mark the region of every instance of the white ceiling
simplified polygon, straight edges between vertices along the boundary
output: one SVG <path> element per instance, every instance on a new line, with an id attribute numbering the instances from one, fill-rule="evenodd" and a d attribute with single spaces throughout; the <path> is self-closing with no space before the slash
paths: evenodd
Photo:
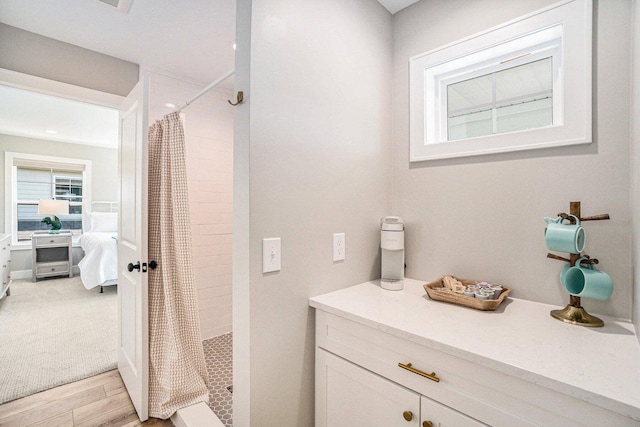
<path id="1" fill-rule="evenodd" d="M 186 2 L 173 0 L 133 0 L 128 13 L 123 13 L 114 8 L 96 0 L 1 0 L 0 5 L 0 21 L 6 24 L 55 39 L 152 68 L 165 71 L 196 83 L 208 84 L 233 67 L 234 61 L 233 43 L 235 36 L 235 0 L 190 0 Z"/>
<path id="2" fill-rule="evenodd" d="M 0 86 L 0 133 L 32 138 L 106 147 L 116 148 L 118 144 L 118 110 L 61 98 L 1 85 Z"/>
<path id="3" fill-rule="evenodd" d="M 399 11 L 420 0 L 378 0 L 390 13 L 394 14 Z"/>
<path id="4" fill-rule="evenodd" d="M 139 64 L 155 71 L 162 71 L 191 82 L 205 85 L 222 75 L 234 66 L 235 0 L 132 0 L 127 14 L 96 0 L 0 0 L 0 22 L 51 38 Z M 84 119 L 64 124 L 64 119 L 78 113 L 79 104 L 71 101 L 59 100 L 54 107 L 55 99 L 44 95 L 28 94 L 4 87 L 0 93 L 3 107 L 0 111 L 0 132 L 10 134 L 71 142 L 88 141 L 94 145 L 103 145 L 108 132 L 98 130 L 94 136 L 87 133 L 90 129 L 101 129 L 102 123 L 88 124 L 98 107 L 87 105 L 88 111 L 83 114 Z M 377 0 L 392 13 L 419 0 Z M 57 135 L 43 134 L 45 128 L 57 128 Z M 233 80 L 228 78 L 221 87 L 233 89 Z M 61 124 L 56 126 L 50 123 L 56 120 Z M 112 139 L 111 145 L 118 144 Z M 28 101 L 36 104 L 28 105 Z"/>
<path id="5" fill-rule="evenodd" d="M 202 85 L 209 84 L 234 66 L 235 0 L 189 0 L 185 2 L 173 0 L 133 0 L 128 13 L 123 13 L 112 7 L 95 0 L 0 0 L 0 22 L 48 37 L 122 59 Z M 0 86 L 0 132 L 12 135 L 83 144 L 117 147 L 117 111 L 110 109 L 16 89 Z M 228 89 L 233 88 L 233 79 L 227 79 L 223 86 Z M 46 134 L 44 129 L 57 130 L 56 134 Z"/>

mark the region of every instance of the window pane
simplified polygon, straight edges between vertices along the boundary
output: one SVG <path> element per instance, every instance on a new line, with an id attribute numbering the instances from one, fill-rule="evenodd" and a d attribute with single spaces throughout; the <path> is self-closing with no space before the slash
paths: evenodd
<path id="1" fill-rule="evenodd" d="M 538 128 L 553 125 L 552 92 L 552 58 L 545 59 L 526 64 L 496 73 L 496 133 L 515 131 Z"/>
<path id="2" fill-rule="evenodd" d="M 454 117 L 470 113 L 491 109 L 493 105 L 493 82 L 492 75 L 487 75 L 463 81 L 447 86 L 447 107 L 448 117 Z"/>
<path id="3" fill-rule="evenodd" d="M 40 169 L 17 167 L 17 198 L 19 202 L 17 208 L 17 241 L 30 241 L 33 232 L 49 230 L 50 226 L 41 221 L 46 215 L 38 215 L 38 200 L 55 198 L 61 200 L 70 200 L 69 215 L 61 215 L 62 229 L 66 231 L 71 231 L 73 235 L 82 235 L 82 172 L 59 171 L 47 169 Z"/>
<path id="4" fill-rule="evenodd" d="M 552 57 L 547 58 L 452 84 L 447 86 L 447 140 L 454 140 L 514 131 L 544 127 L 553 124 L 552 94 L 553 80 Z"/>
<path id="5" fill-rule="evenodd" d="M 67 200 L 75 202 L 82 202 L 82 179 L 80 178 L 69 176 L 63 176 L 55 175 L 55 198 L 59 200 Z"/>
<path id="6" fill-rule="evenodd" d="M 497 131 L 498 133 L 543 127 L 551 125 L 553 117 L 552 102 L 552 98 L 543 98 L 545 99 L 535 100 L 525 103 L 511 105 L 497 108 Z"/>
<path id="7" fill-rule="evenodd" d="M 50 199 L 52 198 L 51 189 L 51 172 L 48 170 L 17 168 L 17 200 L 29 200 Z"/>
<path id="8" fill-rule="evenodd" d="M 25 204 L 18 204 L 17 209 L 17 227 L 18 241 L 27 241 L 31 240 L 31 234 L 36 230 L 47 230 L 48 226 L 41 222 L 43 215 L 38 215 L 38 208 L 37 204 L 33 205 Z"/>
<path id="9" fill-rule="evenodd" d="M 448 139 L 451 140 L 456 140 L 491 134 L 493 131 L 493 119 L 491 110 L 486 110 L 453 117 L 449 120 Z"/>
<path id="10" fill-rule="evenodd" d="M 18 203 L 17 210 L 17 237 L 18 241 L 30 241 L 33 231 L 45 231 L 50 229 L 49 225 L 42 222 L 43 218 L 48 217 L 48 215 L 42 215 L 38 214 L 38 207 L 37 202 L 30 202 L 26 203 Z M 62 230 L 69 231 L 75 236 L 82 234 L 82 205 L 72 205 L 69 207 L 70 215 L 60 215 L 59 218 L 62 224 Z"/>

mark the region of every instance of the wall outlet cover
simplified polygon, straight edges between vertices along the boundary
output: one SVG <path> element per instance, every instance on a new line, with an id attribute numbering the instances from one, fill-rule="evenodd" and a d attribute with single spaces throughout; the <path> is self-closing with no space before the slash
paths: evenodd
<path id="1" fill-rule="evenodd" d="M 281 238 L 268 238 L 263 240 L 263 273 L 275 272 L 281 270 Z"/>
<path id="2" fill-rule="evenodd" d="M 346 242 L 345 233 L 333 233 L 333 261 L 340 261 L 345 260 L 346 248 Z"/>

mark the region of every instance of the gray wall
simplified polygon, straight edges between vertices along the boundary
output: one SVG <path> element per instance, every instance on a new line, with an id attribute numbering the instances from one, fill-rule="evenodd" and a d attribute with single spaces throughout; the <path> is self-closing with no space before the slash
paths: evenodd
<path id="1" fill-rule="evenodd" d="M 391 50 L 390 16 L 377 1 L 308 0 L 254 0 L 251 18 L 250 115 L 250 283 L 240 283 L 234 276 L 234 286 L 243 286 L 250 301 L 250 313 L 234 313 L 234 327 L 239 316 L 250 317 L 250 336 L 247 348 L 233 351 L 250 351 L 251 426 L 313 426 L 314 336 L 314 312 L 307 306 L 309 297 L 379 277 L 379 219 L 390 212 L 389 169 Z M 262 238 L 282 237 L 282 271 L 262 274 Z M 346 232 L 346 261 L 332 263 L 332 233 Z M 240 112 L 245 126 L 239 133 L 246 137 L 247 115 Z M 238 28 L 245 28 L 246 18 L 239 13 Z M 244 138 L 234 143 L 248 143 Z"/>
<path id="2" fill-rule="evenodd" d="M 583 301 L 588 311 L 626 318 L 632 317 L 632 231 L 630 211 L 630 67 L 631 1 L 623 0 L 595 2 L 594 34 L 594 142 L 588 145 L 413 164 L 408 162 L 408 58 L 483 30 L 551 4 L 555 0 L 521 0 L 513 3 L 500 0 L 432 0 L 420 2 L 391 17 L 374 2 L 238 0 L 238 28 L 243 38 L 251 38 L 251 52 L 244 50 L 237 65 L 236 87 L 250 96 L 236 114 L 235 162 L 236 208 L 234 215 L 234 379 L 241 394 L 234 400 L 237 425 L 313 425 L 313 313 L 307 309 L 307 297 L 379 277 L 378 217 L 392 213 L 407 220 L 407 275 L 424 281 L 446 274 L 501 282 L 513 288 L 515 297 L 565 306 L 569 298 L 557 279 L 562 264 L 546 258 L 543 218 L 568 209 L 570 201 L 582 201 L 583 215 L 610 213 L 612 220 L 587 223 L 587 253 L 598 258 L 615 283 L 614 295 L 608 302 Z M 261 240 L 268 237 L 282 237 L 282 272 L 261 274 Z M 346 262 L 331 263 L 331 233 L 343 231 L 347 237 Z M 250 272 L 246 278 L 242 262 L 248 255 Z M 237 196 L 250 189 L 249 201 Z M 242 412 L 250 406 L 250 421 Z M 640 169 L 640 160 L 634 159 L 635 170 Z M 633 213 L 640 213 L 637 201 Z"/>
<path id="3" fill-rule="evenodd" d="M 105 148 L 58 142 L 34 139 L 0 134 L 0 200 L 5 201 L 5 169 L 4 152 L 13 152 L 54 156 L 92 160 L 92 200 L 117 200 L 118 195 L 117 178 L 118 171 L 117 154 L 117 149 Z M 31 250 L 13 250 L 12 255 L 12 271 L 31 270 Z M 4 207 L 0 211 L 0 229 L 7 233 L 11 231 L 5 230 L 5 212 Z M 76 249 L 74 256 L 74 264 L 78 263 L 80 255 Z"/>
<path id="4" fill-rule="evenodd" d="M 409 121 L 408 117 L 408 61 L 410 57 L 460 39 L 553 3 L 555 0 L 522 0 L 515 2 L 496 0 L 469 1 L 463 0 L 431 0 L 418 2 L 394 16 L 393 145 L 393 213 L 406 219 L 407 276 L 429 281 L 445 274 L 499 282 L 513 288 L 513 296 L 565 307 L 569 297 L 557 278 L 563 263 L 548 259 L 543 236 L 544 218 L 568 210 L 570 201 L 581 201 L 583 216 L 609 213 L 612 220 L 585 223 L 587 240 L 585 252 L 600 260 L 600 267 L 612 276 L 615 284 L 614 295 L 607 301 L 584 300 L 583 304 L 588 311 L 630 319 L 632 315 L 632 232 L 629 204 L 630 58 L 631 2 L 627 0 L 596 1 L 594 15 L 594 64 L 593 143 L 588 145 L 410 164 L 408 160 Z"/>
<path id="5" fill-rule="evenodd" d="M 636 332 L 640 332 L 640 121 L 636 119 L 640 116 L 640 1 L 636 0 L 633 3 L 633 11 L 632 15 L 634 24 L 633 33 L 633 49 L 632 58 L 633 62 L 632 73 L 632 106 L 631 113 L 632 121 L 631 145 L 632 173 L 631 177 L 632 187 L 631 195 L 632 207 L 632 215 L 634 231 L 633 235 L 634 239 L 634 275 L 633 279 L 634 287 L 634 309 L 633 316 Z M 640 334 L 638 338 L 640 341 Z"/>
<path id="6" fill-rule="evenodd" d="M 138 81 L 139 69 L 138 65 L 130 62 L 79 47 L 0 23 L 0 68 L 49 79 L 122 96 L 126 96 Z"/>

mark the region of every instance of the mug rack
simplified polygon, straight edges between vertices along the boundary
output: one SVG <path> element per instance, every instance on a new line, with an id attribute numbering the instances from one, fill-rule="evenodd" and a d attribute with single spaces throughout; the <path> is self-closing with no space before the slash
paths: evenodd
<path id="1" fill-rule="evenodd" d="M 581 298 L 571 294 L 569 303 L 564 309 L 554 310 L 550 312 L 551 316 L 564 322 L 576 325 L 591 327 L 602 327 L 605 323 L 600 319 L 591 315 L 581 306 Z M 574 225 L 576 221 L 569 215 L 574 215 L 581 222 L 585 221 L 610 220 L 609 214 L 602 214 L 594 216 L 584 217 L 581 216 L 581 202 L 570 202 L 570 213 L 559 213 L 558 216 L 568 220 Z M 570 254 L 569 258 L 562 257 L 548 252 L 547 257 L 553 259 L 571 263 L 569 267 L 574 267 L 577 261 L 581 257 L 586 258 L 586 263 L 593 264 L 598 264 L 598 260 L 585 254 Z"/>

